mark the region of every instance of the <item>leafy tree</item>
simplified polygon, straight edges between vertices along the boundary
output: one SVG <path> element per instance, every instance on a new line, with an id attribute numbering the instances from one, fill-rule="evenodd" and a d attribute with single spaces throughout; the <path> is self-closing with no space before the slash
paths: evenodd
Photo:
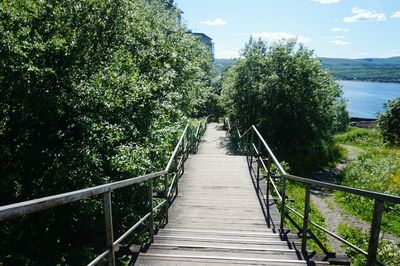
<path id="1" fill-rule="evenodd" d="M 341 90 L 332 77 L 322 67 L 319 61 L 313 56 L 313 52 L 294 42 L 275 44 L 271 46 L 260 40 L 251 40 L 244 49 L 242 56 L 225 75 L 222 87 L 227 109 L 239 126 L 243 130 L 254 124 L 260 129 L 261 133 L 272 146 L 279 157 L 291 163 L 293 169 L 299 171 L 304 164 L 315 164 L 328 157 L 333 135 L 336 131 L 346 127 L 348 119 Z"/>
<path id="2" fill-rule="evenodd" d="M 383 138 L 385 142 L 395 146 L 400 146 L 400 97 L 393 100 L 389 100 L 385 105 L 385 112 L 379 115 L 378 125 L 382 133 Z"/>
<path id="3" fill-rule="evenodd" d="M 208 95 L 211 89 L 209 75 L 211 68 L 210 53 L 177 22 L 177 10 L 165 8 L 165 1 L 129 0 L 5 0 L 0 2 L 0 141 L 1 145 L 0 156 L 0 205 L 3 205 L 102 184 L 158 170 L 164 167 L 180 127 L 188 118 L 205 114 Z M 79 265 L 92 259 L 104 249 L 104 222 L 101 199 L 91 199 L 81 203 L 73 204 L 14 220 L 0 225 L 0 261 L 6 265 Z M 115 192 L 113 198 L 116 235 L 120 235 L 144 214 L 145 186 L 136 187 Z"/>

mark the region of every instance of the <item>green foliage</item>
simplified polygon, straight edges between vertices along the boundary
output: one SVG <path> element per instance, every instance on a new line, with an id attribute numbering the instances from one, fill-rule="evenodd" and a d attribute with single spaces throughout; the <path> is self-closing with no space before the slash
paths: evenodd
<path id="1" fill-rule="evenodd" d="M 400 195 L 400 151 L 395 148 L 385 147 L 381 136 L 378 130 L 374 129 L 367 129 L 351 128 L 348 132 L 335 136 L 336 142 L 363 147 L 364 152 L 355 160 L 349 162 L 344 170 L 339 177 L 341 184 L 352 187 L 395 195 Z M 336 192 L 334 196 L 339 205 L 350 213 L 366 221 L 370 222 L 373 209 L 373 202 L 367 198 L 340 192 Z M 382 226 L 383 230 L 394 234 L 400 237 L 400 206 L 396 205 L 386 204 L 383 217 Z"/>
<path id="2" fill-rule="evenodd" d="M 383 150 L 379 150 L 362 153 L 356 160 L 349 162 L 341 177 L 341 184 L 357 188 L 379 192 L 395 195 L 400 195 L 400 153 L 392 152 Z M 370 221 L 373 209 L 373 201 L 367 198 L 354 195 L 348 193 L 336 192 L 335 198 L 339 205 L 349 212 L 366 221 Z M 385 207 L 385 212 L 383 217 L 382 226 L 383 230 L 387 231 L 400 236 L 400 206 L 396 205 L 388 204 Z"/>
<path id="3" fill-rule="evenodd" d="M 364 250 L 368 250 L 369 235 L 357 228 L 343 224 L 339 224 L 339 233 L 343 238 L 359 247 Z M 400 243 L 394 244 L 389 241 L 381 239 L 378 249 L 378 259 L 387 264 L 388 265 L 400 265 L 400 254 L 398 251 L 400 247 Z M 360 266 L 365 265 L 366 261 L 366 257 L 364 255 L 360 254 L 353 249 L 347 246 L 343 245 L 346 249 L 346 253 L 351 260 L 353 265 Z"/>
<path id="4" fill-rule="evenodd" d="M 383 136 L 384 141 L 391 145 L 400 146 L 400 97 L 396 98 L 398 99 L 390 100 L 385 105 L 385 112 L 379 115 L 378 124 Z"/>
<path id="5" fill-rule="evenodd" d="M 347 131 L 339 134 L 335 135 L 335 141 L 336 143 L 340 143 L 354 145 L 362 147 L 382 147 L 383 143 L 382 138 L 380 132 L 376 129 L 359 128 L 355 127 L 349 127 Z"/>
<path id="6" fill-rule="evenodd" d="M 164 1 L 128 0 L 53 0 L 33 1 L 5 0 L 0 3 L 0 103 L 1 107 L 0 120 L 0 171 L 1 205 L 79 189 L 131 177 L 161 169 L 165 164 L 181 127 L 189 118 L 207 114 L 208 96 L 212 90 L 209 74 L 212 68 L 210 53 L 177 22 L 177 9 L 166 10 Z M 101 199 L 92 199 L 79 204 L 74 204 L 4 223 L 0 231 L 0 260 L 7 265 L 80 265 L 92 259 L 104 249 L 104 229 Z M 145 213 L 146 185 L 118 191 L 113 197 L 116 236 L 120 235 Z"/>
<path id="7" fill-rule="evenodd" d="M 268 46 L 263 42 L 251 40 L 244 49 L 243 56 L 225 73 L 222 84 L 223 95 L 228 114 L 234 118 L 243 130 L 255 124 L 279 157 L 289 162 L 295 172 L 300 173 L 304 168 L 304 158 L 314 164 L 321 164 L 328 159 L 332 142 L 332 137 L 335 132 L 346 129 L 348 116 L 345 110 L 346 105 L 342 97 L 342 93 L 332 76 L 325 71 L 317 59 L 313 56 L 313 52 L 295 43 L 279 44 Z M 300 164 L 298 158 L 303 158 Z"/>

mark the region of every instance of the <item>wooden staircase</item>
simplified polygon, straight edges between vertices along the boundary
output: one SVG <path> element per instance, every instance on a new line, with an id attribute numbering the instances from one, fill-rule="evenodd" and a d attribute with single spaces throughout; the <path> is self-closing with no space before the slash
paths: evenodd
<path id="1" fill-rule="evenodd" d="M 169 221 L 165 228 L 159 230 L 148 250 L 139 255 L 136 265 L 278 265 L 327 265 L 329 262 L 315 262 L 305 261 L 300 251 L 301 242 L 296 234 L 290 234 L 282 235 L 267 227 L 266 221 L 248 171 L 248 165 L 244 156 L 231 156 L 227 147 L 226 133 L 219 124 L 209 124 L 204 141 L 200 146 L 197 155 L 192 155 L 185 166 L 185 173 L 180 180 L 178 197 L 172 205 L 169 212 Z M 280 226 L 278 221 L 275 225 Z"/>

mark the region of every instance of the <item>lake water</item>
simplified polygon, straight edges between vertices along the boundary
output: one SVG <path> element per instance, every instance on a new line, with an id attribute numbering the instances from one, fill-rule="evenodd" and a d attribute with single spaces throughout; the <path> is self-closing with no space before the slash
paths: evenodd
<path id="1" fill-rule="evenodd" d="M 382 112 L 384 109 L 383 104 L 387 102 L 390 99 L 396 98 L 400 96 L 400 83 L 387 83 L 371 82 L 349 81 L 337 81 L 339 85 L 341 85 L 344 92 L 344 97 L 347 101 L 347 107 L 350 117 L 371 118 L 376 118 L 378 112 Z"/>

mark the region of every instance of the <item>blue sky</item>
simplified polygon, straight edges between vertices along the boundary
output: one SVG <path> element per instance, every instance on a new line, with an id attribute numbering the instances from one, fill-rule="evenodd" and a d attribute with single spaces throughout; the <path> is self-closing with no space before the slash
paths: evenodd
<path id="1" fill-rule="evenodd" d="M 295 38 L 311 49 L 315 50 L 316 56 L 350 58 L 383 57 L 400 56 L 400 0 L 175 0 L 176 5 L 183 11 L 183 22 L 195 32 L 202 32 L 213 38 L 215 45 L 216 58 L 232 58 L 238 56 L 245 43 L 249 40 L 250 36 L 259 37 L 271 42 L 284 38 L 288 39 Z"/>

